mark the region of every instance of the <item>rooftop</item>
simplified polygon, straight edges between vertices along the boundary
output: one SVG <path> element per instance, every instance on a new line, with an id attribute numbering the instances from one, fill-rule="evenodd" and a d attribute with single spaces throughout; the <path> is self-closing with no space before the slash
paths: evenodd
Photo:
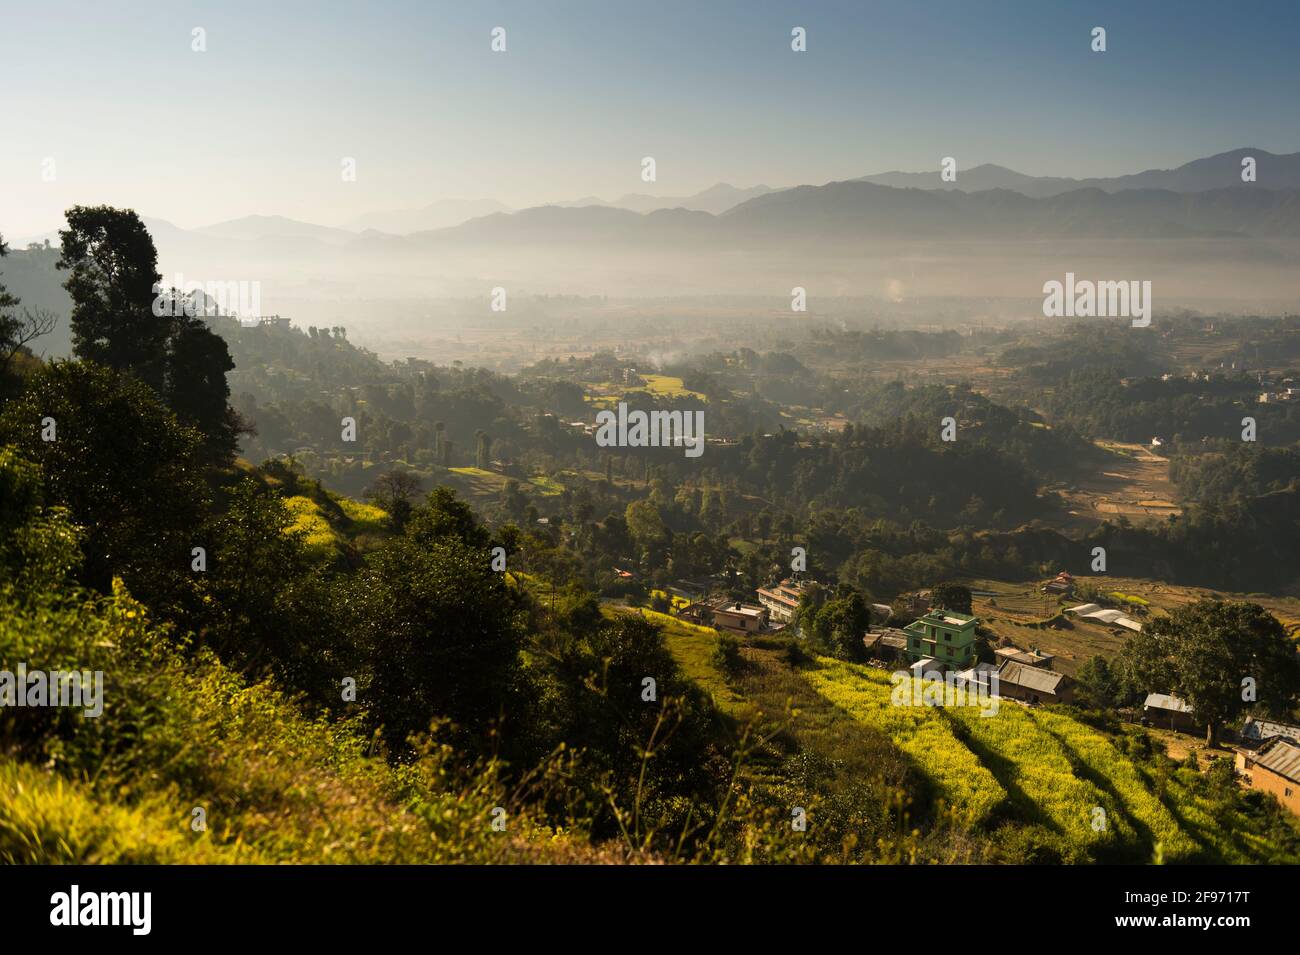
<path id="1" fill-rule="evenodd" d="M 1180 698 L 1171 695 L 1152 693 L 1146 697 L 1143 708 L 1153 708 L 1178 712 L 1192 713 L 1192 709 L 1190 705 Z"/>
<path id="2" fill-rule="evenodd" d="M 725 613 L 748 617 L 756 617 L 761 616 L 766 612 L 764 608 L 731 603 L 731 604 L 720 606 L 715 608 L 715 613 Z"/>
<path id="3" fill-rule="evenodd" d="M 1253 759 L 1254 763 L 1294 782 L 1300 783 L 1300 745 L 1286 738 L 1278 737 L 1266 742 Z"/>
<path id="4" fill-rule="evenodd" d="M 1300 744 L 1300 726 L 1275 721 L 1259 720 L 1248 717 L 1242 728 L 1241 735 L 1243 739 L 1262 741 L 1275 737 L 1286 737 Z"/>
<path id="5" fill-rule="evenodd" d="M 917 624 L 942 625 L 951 627 L 962 628 L 979 621 L 977 617 L 939 608 L 928 611 L 913 623 L 909 625 L 909 629 Z"/>
<path id="6" fill-rule="evenodd" d="M 1031 666 L 1013 661 L 1006 661 L 998 671 L 999 682 L 1038 691 L 1055 693 L 1066 678 L 1065 675 L 1051 670 Z"/>

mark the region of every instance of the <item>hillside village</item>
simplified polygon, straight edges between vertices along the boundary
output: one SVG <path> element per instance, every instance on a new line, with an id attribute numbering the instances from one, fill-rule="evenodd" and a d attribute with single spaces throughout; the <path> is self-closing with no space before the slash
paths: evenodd
<path id="1" fill-rule="evenodd" d="M 981 626 L 980 617 L 934 604 L 929 589 L 901 595 L 893 604 L 870 604 L 871 623 L 862 635 L 863 660 L 868 666 L 907 673 L 919 681 L 953 680 L 957 686 L 1030 707 L 1075 703 L 1076 678 L 1054 669 L 1055 656 L 1036 647 L 1020 647 Z M 666 588 L 674 616 L 744 641 L 774 635 L 803 639 L 798 622 L 811 605 L 806 597 L 823 589 L 817 582 L 797 574 L 756 590 L 754 602 L 738 601 L 724 595 L 706 596 L 710 582 L 684 580 Z M 1293 814 L 1300 816 L 1300 725 L 1246 715 L 1239 726 L 1228 728 L 1226 738 L 1240 785 L 1268 793 Z M 1059 606 L 1059 621 L 1101 626 L 1117 636 L 1142 633 L 1143 623 L 1121 610 L 1091 602 L 1070 606 L 1075 595 L 1075 577 L 1064 570 L 1037 588 Z M 1139 706 L 1115 709 L 1114 715 L 1126 723 L 1180 734 L 1204 736 L 1205 724 L 1186 701 L 1151 686 Z M 1145 602 L 1114 592 L 1106 602 L 1145 608 Z"/>

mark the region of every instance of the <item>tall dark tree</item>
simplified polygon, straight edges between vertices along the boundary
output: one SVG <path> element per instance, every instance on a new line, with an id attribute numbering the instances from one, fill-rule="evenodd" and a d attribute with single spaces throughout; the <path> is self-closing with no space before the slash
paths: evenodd
<path id="1" fill-rule="evenodd" d="M 1108 709 L 1121 703 L 1121 687 L 1105 657 L 1095 655 L 1085 662 L 1077 672 L 1078 691 L 1077 695 L 1078 701 L 1083 706 L 1098 709 Z"/>
<path id="2" fill-rule="evenodd" d="M 19 304 L 19 299 L 8 292 L 4 285 L 0 282 L 0 315 Z M 7 256 L 9 252 L 8 247 L 5 242 L 2 235 L 0 235 L 0 257 Z"/>
<path id="3" fill-rule="evenodd" d="M 860 594 L 855 591 L 844 596 L 840 596 L 824 604 L 817 613 L 812 628 L 814 638 L 840 659 L 859 661 L 865 658 L 863 638 L 870 626 L 870 610 Z"/>
<path id="4" fill-rule="evenodd" d="M 165 384 L 167 343 L 171 333 L 170 321 L 154 314 L 154 303 L 160 291 L 161 278 L 157 270 L 157 252 L 149 233 L 134 211 L 103 206 L 93 207 L 76 206 L 66 212 L 68 228 L 60 232 L 62 255 L 58 265 L 71 271 L 65 285 L 73 301 L 70 323 L 75 354 L 119 371 L 130 371 L 161 394 Z"/>
<path id="5" fill-rule="evenodd" d="M 63 254 L 58 266 L 71 270 L 65 285 L 73 300 L 71 324 L 77 356 L 135 375 L 159 393 L 183 423 L 196 427 L 204 437 L 203 448 L 208 461 L 220 465 L 234 457 L 240 430 L 247 430 L 230 406 L 226 373 L 235 367 L 225 342 L 192 312 L 197 300 L 183 296 L 178 290 L 163 290 L 157 270 L 157 252 L 147 230 L 133 210 L 77 206 L 67 212 L 69 228 L 60 232 Z M 203 312 L 207 312 L 208 300 L 203 297 Z"/>
<path id="6" fill-rule="evenodd" d="M 223 464 L 232 459 L 236 450 L 240 432 L 252 430 L 229 405 L 229 390 L 226 374 L 234 368 L 225 340 L 211 330 L 201 319 L 182 314 L 173 318 L 166 365 L 165 399 L 181 421 L 194 426 L 203 434 L 205 455 L 212 463 Z"/>
<path id="7" fill-rule="evenodd" d="M 424 503 L 413 511 L 406 528 L 407 536 L 420 544 L 429 544 L 443 538 L 455 538 L 472 547 L 480 548 L 488 546 L 489 534 L 480 524 L 471 507 L 457 497 L 454 491 L 445 486 L 438 486 L 431 491 Z"/>

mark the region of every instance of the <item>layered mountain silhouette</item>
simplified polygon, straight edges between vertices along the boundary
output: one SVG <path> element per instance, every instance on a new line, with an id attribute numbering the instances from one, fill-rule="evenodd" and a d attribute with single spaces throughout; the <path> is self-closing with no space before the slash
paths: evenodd
<path id="1" fill-rule="evenodd" d="M 867 241 L 900 238 L 1165 238 L 1300 237 L 1300 189 L 1267 189 L 1252 185 L 1185 193 L 1162 189 L 1132 189 L 1109 193 L 1095 186 L 1037 199 L 1005 188 L 980 191 L 902 189 L 855 180 L 782 190 L 751 199 L 717 216 L 677 208 L 642 214 L 606 207 L 542 207 L 477 219 L 454 228 L 408 236 L 409 241 L 423 244 L 567 242 L 604 246 L 664 242 L 722 244 L 736 247 L 790 241 Z"/>
<path id="2" fill-rule="evenodd" d="M 356 232 L 371 230 L 397 235 L 456 226 L 471 219 L 510 210 L 508 206 L 494 199 L 443 199 L 415 209 L 398 209 L 368 213 L 354 218 L 344 223 L 342 228 Z"/>
<path id="3" fill-rule="evenodd" d="M 1009 189 L 1030 197 L 1043 198 L 1081 189 L 1098 189 L 1108 192 L 1137 189 L 1159 189 L 1177 192 L 1195 192 L 1241 186 L 1242 159 L 1250 157 L 1256 160 L 1256 184 L 1268 189 L 1300 189 L 1300 153 L 1278 155 L 1259 148 L 1242 148 L 1187 163 L 1174 169 L 1164 170 L 1154 169 L 1134 174 L 1108 178 L 1080 179 L 1030 176 L 998 165 L 985 164 L 962 170 L 959 164 L 955 182 L 942 182 L 938 169 L 932 172 L 889 172 L 861 177 L 857 181 L 899 188 L 944 189 L 971 192 L 993 189 Z"/>
<path id="4" fill-rule="evenodd" d="M 1167 169 L 1109 178 L 1083 179 L 1029 176 L 992 163 L 958 171 L 955 183 L 944 183 L 936 172 L 889 172 L 846 181 L 774 190 L 764 184 L 744 189 L 723 182 L 689 196 L 674 197 L 628 194 L 613 202 L 591 197 L 513 211 L 497 200 L 443 200 L 419 208 L 366 214 L 336 228 L 282 217 L 253 215 L 187 231 L 158 218 L 146 220 L 159 246 L 200 256 L 221 251 L 306 258 L 330 248 L 382 252 L 458 243 L 556 241 L 614 245 L 666 241 L 694 244 L 720 242 L 739 247 L 771 240 L 864 240 L 914 237 L 1085 238 L 1300 237 L 1300 153 L 1280 155 L 1256 148 L 1241 148 Z M 1249 156 L 1256 161 L 1256 182 L 1241 181 L 1242 159 Z M 58 241 L 56 230 L 25 239 Z"/>
<path id="5" fill-rule="evenodd" d="M 681 197 L 659 197 L 646 194 L 627 194 L 612 202 L 607 202 L 596 197 L 588 197 L 581 199 L 548 204 L 559 207 L 566 208 L 597 206 L 622 209 L 635 212 L 646 213 L 658 210 L 679 208 L 718 215 L 750 199 L 773 192 L 772 188 L 766 185 L 759 185 L 748 188 L 739 188 L 726 183 L 719 183 L 693 195 Z"/>

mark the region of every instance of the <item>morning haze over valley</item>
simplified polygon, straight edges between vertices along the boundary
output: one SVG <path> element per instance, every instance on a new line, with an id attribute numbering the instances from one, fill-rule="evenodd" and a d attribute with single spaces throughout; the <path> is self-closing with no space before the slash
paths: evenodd
<path id="1" fill-rule="evenodd" d="M 1289 5 L 1016 3 L 427 4 L 148 4 L 139 23 L 91 4 L 53 3 L 7 15 L 0 60 L 33 81 L 10 91 L 0 189 L 0 862 L 46 865 L 419 864 L 875 864 L 903 876 L 915 866 L 1144 866 L 1127 884 L 1080 876 L 1068 928 L 1137 925 L 1249 927 L 1265 896 L 1177 897 L 1158 865 L 1222 867 L 1221 889 L 1241 888 L 1236 866 L 1300 863 L 1300 130 L 1294 45 L 1300 18 Z M 111 924 L 98 898 L 63 880 L 38 917 L 57 926 Z M 410 889 L 340 877 L 326 892 L 389 907 Z M 233 904 L 269 905 L 218 874 L 210 884 Z M 145 908 L 119 922 L 147 935 Z"/>

